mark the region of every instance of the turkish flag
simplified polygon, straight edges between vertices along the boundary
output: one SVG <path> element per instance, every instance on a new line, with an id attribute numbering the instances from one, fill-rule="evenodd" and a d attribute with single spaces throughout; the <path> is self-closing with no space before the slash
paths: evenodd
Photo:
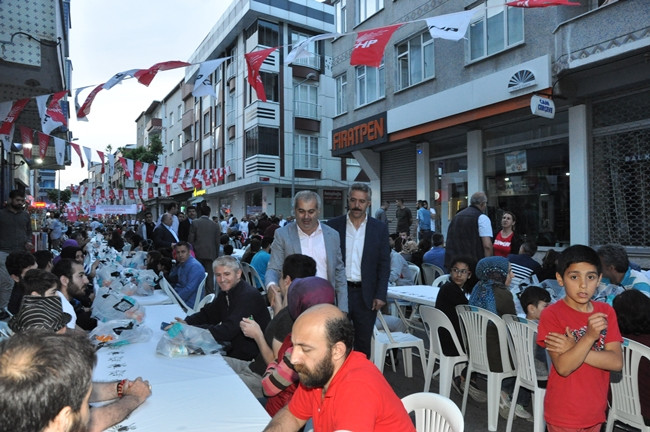
<path id="1" fill-rule="evenodd" d="M 41 132 L 38 132 L 39 157 L 43 160 L 46 156 L 46 153 L 49 142 L 50 136 Z"/>
<path id="2" fill-rule="evenodd" d="M 277 49 L 277 47 L 274 47 L 252 52 L 244 55 L 247 64 L 248 74 L 248 81 L 251 86 L 256 92 L 258 99 L 264 102 L 267 102 L 263 83 L 259 74 L 259 70 L 264 61 L 271 53 Z"/>
<path id="3" fill-rule="evenodd" d="M 568 0 L 518 0 L 505 3 L 507 6 L 518 7 L 532 8 L 536 8 L 554 6 L 581 6 L 581 3 L 577 2 L 572 2 Z"/>
<path id="4" fill-rule="evenodd" d="M 350 60 L 350 65 L 364 65 L 374 67 L 380 67 L 385 47 L 392 35 L 402 24 L 393 25 L 359 32 L 353 48 Z"/>

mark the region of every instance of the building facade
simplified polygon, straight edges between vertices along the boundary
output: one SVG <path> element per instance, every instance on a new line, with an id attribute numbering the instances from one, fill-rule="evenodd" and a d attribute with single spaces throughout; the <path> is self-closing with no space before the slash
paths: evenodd
<path id="1" fill-rule="evenodd" d="M 544 246 L 564 246 L 577 243 L 588 244 L 621 243 L 640 256 L 649 251 L 650 236 L 643 208 L 650 203 L 646 193 L 650 163 L 650 61 L 650 3 L 642 0 L 613 1 L 585 0 L 580 7 L 519 8 L 504 6 L 504 1 L 449 0 L 413 1 L 363 0 L 334 0 L 338 32 L 360 31 L 408 21 L 390 38 L 381 67 L 349 66 L 354 37 L 339 38 L 332 43 L 332 72 L 336 85 L 332 142 L 334 155 L 355 158 L 368 176 L 375 192 L 372 206 L 377 209 L 381 199 L 403 198 L 414 211 L 416 200 L 425 199 L 436 209 L 438 230 L 445 234 L 452 217 L 467 204 L 469 195 L 483 189 L 488 195 L 488 213 L 497 232 L 503 210 L 513 211 L 517 218 L 516 231 Z M 474 14 L 464 40 L 457 42 L 430 37 L 424 18 L 474 9 Z M 553 104 L 553 119 L 531 114 L 531 101 L 536 95 L 547 110 Z"/>

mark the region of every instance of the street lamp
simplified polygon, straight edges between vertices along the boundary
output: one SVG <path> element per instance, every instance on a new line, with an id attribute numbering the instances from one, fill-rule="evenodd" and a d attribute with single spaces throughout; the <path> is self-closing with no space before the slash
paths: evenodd
<path id="1" fill-rule="evenodd" d="M 294 123 L 293 132 L 292 147 L 293 151 L 292 158 L 292 172 L 291 195 L 291 200 L 295 195 L 295 176 L 296 162 L 295 164 L 296 156 L 296 146 L 295 139 L 296 141 L 295 124 L 295 114 L 296 104 L 295 102 L 296 90 L 299 86 L 308 81 L 314 80 L 318 75 L 314 72 L 309 72 L 303 80 L 296 84 L 293 88 L 294 116 Z"/>

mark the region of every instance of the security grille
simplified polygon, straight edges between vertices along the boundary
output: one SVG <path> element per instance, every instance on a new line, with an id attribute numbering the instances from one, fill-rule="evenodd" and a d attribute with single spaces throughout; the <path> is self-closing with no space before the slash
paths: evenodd
<path id="1" fill-rule="evenodd" d="M 591 244 L 596 245 L 615 243 L 630 247 L 650 247 L 650 154 L 650 89 L 639 92 L 593 103 L 593 154 L 591 170 L 590 231 Z"/>

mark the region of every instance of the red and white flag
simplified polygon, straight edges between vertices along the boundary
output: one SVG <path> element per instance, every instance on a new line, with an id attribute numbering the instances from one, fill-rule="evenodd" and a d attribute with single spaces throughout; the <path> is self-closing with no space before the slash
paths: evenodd
<path id="1" fill-rule="evenodd" d="M 104 152 L 98 150 L 97 153 L 99 157 L 102 164 L 101 173 L 103 174 L 105 171 L 105 157 Z"/>
<path id="2" fill-rule="evenodd" d="M 181 172 L 181 168 L 175 168 L 173 176 L 172 183 L 176 183 L 178 180 L 180 176 Z"/>
<path id="3" fill-rule="evenodd" d="M 46 154 L 49 143 L 50 136 L 39 131 L 38 134 L 39 156 L 43 160 L 46 156 Z"/>
<path id="4" fill-rule="evenodd" d="M 56 137 L 52 137 L 54 142 L 56 162 L 58 166 L 64 166 L 65 162 L 65 145 L 66 141 L 64 139 Z"/>
<path id="5" fill-rule="evenodd" d="M 119 199 L 124 199 L 124 191 L 123 189 L 119 189 L 117 190 L 118 196 Z"/>
<path id="6" fill-rule="evenodd" d="M 148 183 L 153 183 L 153 179 L 155 174 L 156 169 L 156 165 L 152 163 L 147 165 L 145 181 Z"/>
<path id="7" fill-rule="evenodd" d="M 153 187 L 149 187 L 147 190 L 147 199 L 152 199 L 154 198 L 154 194 Z"/>
<path id="8" fill-rule="evenodd" d="M 30 99 L 28 98 L 15 101 L 12 106 L 1 125 L 0 126 L 0 135 L 9 135 L 12 130 L 13 125 L 29 101 Z"/>
<path id="9" fill-rule="evenodd" d="M 359 32 L 353 48 L 350 60 L 350 65 L 364 65 L 378 68 L 381 64 L 385 48 L 392 35 L 403 24 L 399 23 L 394 25 Z"/>
<path id="10" fill-rule="evenodd" d="M 21 136 L 21 140 L 23 147 L 23 156 L 28 160 L 32 160 L 33 136 L 33 130 L 25 126 L 20 125 L 19 128 Z"/>
<path id="11" fill-rule="evenodd" d="M 171 194 L 171 184 L 167 184 L 166 186 L 165 184 L 165 190 L 166 196 L 170 196 Z"/>
<path id="12" fill-rule="evenodd" d="M 133 200 L 135 200 L 135 193 L 134 189 L 129 189 L 128 192 L 128 197 Z"/>
<path id="13" fill-rule="evenodd" d="M 160 175 L 160 183 L 165 184 L 169 183 L 168 182 L 168 178 L 169 168 L 165 166 L 163 168 L 162 166 L 162 171 Z"/>
<path id="14" fill-rule="evenodd" d="M 87 121 L 87 116 L 90 112 L 91 106 L 96 96 L 103 88 L 103 83 L 94 88 L 88 96 L 82 105 L 77 111 L 77 120 Z"/>
<path id="15" fill-rule="evenodd" d="M 113 189 L 109 189 L 109 193 L 108 197 L 113 200 L 116 198 L 115 193 Z"/>
<path id="16" fill-rule="evenodd" d="M 134 171 L 133 179 L 136 181 L 142 181 L 143 163 L 140 161 L 135 161 L 134 164 Z"/>
<path id="17" fill-rule="evenodd" d="M 121 83 L 121 81 L 128 77 L 133 77 L 136 72 L 140 71 L 140 69 L 132 69 L 130 70 L 124 71 L 116 74 L 112 76 L 109 80 L 104 83 L 104 89 L 107 90 L 111 89 L 114 86 Z"/>
<path id="18" fill-rule="evenodd" d="M 463 38 L 471 21 L 472 17 L 476 12 L 476 9 L 426 18 L 427 25 L 432 38 L 442 38 L 457 41 Z"/>
<path id="19" fill-rule="evenodd" d="M 74 143 L 70 143 L 71 147 L 74 149 L 78 156 L 80 160 L 81 168 L 85 167 L 84 166 L 84 163 L 83 158 L 81 152 L 80 146 L 78 144 Z"/>
<path id="20" fill-rule="evenodd" d="M 157 166 L 155 169 L 152 182 L 157 184 L 161 183 L 161 180 L 162 172 L 164 168 L 163 166 Z"/>
<path id="21" fill-rule="evenodd" d="M 121 165 L 124 172 L 125 177 L 127 178 L 131 178 L 132 174 L 128 166 L 127 160 L 123 157 L 119 157 L 118 159 Z"/>
<path id="22" fill-rule="evenodd" d="M 568 0 L 518 0 L 512 1 L 506 3 L 507 6 L 517 7 L 532 8 L 537 8 L 553 6 L 581 6 L 581 2 L 572 2 Z"/>
<path id="23" fill-rule="evenodd" d="M 317 55 L 314 53 L 309 51 L 309 48 L 312 43 L 320 40 L 331 39 L 342 35 L 338 33 L 326 33 L 313 36 L 303 40 L 292 46 L 292 50 L 288 53 L 285 59 L 285 64 L 289 64 L 293 62 L 298 59 L 307 58 Z"/>
<path id="24" fill-rule="evenodd" d="M 63 114 L 63 112 L 59 102 L 61 98 L 67 94 L 67 91 L 63 91 L 54 94 L 49 105 L 47 105 L 47 101 L 50 97 L 50 95 L 43 95 L 35 97 L 41 122 L 41 128 L 43 133 L 50 134 L 55 129 L 68 123 L 67 120 Z"/>
<path id="25" fill-rule="evenodd" d="M 258 99 L 264 102 L 267 101 L 263 83 L 260 76 L 259 71 L 263 62 L 271 53 L 277 49 L 277 47 L 273 47 L 245 54 L 245 59 L 247 64 L 248 74 L 248 81 L 251 86 L 256 92 Z"/>
<path id="26" fill-rule="evenodd" d="M 216 98 L 216 94 L 210 78 L 211 74 L 226 60 L 232 58 L 230 57 L 229 57 L 206 61 L 201 63 L 199 69 L 197 76 L 194 83 L 193 94 L 194 97 L 198 97 L 210 95 Z"/>
<path id="27" fill-rule="evenodd" d="M 221 181 L 224 179 L 224 169 L 222 168 L 218 168 L 217 171 L 218 180 Z"/>
<path id="28" fill-rule="evenodd" d="M 155 77 L 158 71 L 162 71 L 169 70 L 182 67 L 190 66 L 190 63 L 179 61 L 167 61 L 154 64 L 154 65 L 147 69 L 143 69 L 135 72 L 133 76 L 142 84 L 146 86 L 150 86 L 149 85 Z"/>

